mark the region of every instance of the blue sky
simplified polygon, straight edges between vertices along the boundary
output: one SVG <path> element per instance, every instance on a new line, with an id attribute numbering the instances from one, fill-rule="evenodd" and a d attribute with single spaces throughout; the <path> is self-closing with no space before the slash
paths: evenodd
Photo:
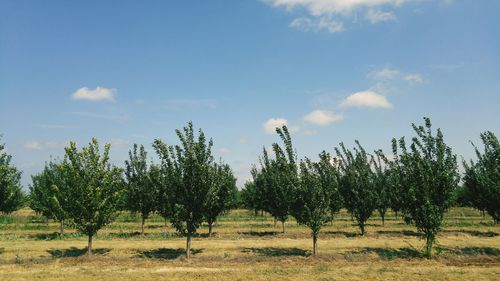
<path id="1" fill-rule="evenodd" d="M 493 0 L 476 1 L 424 0 L 342 0 L 108 1 L 50 1 L 0 0 L 0 132 L 15 165 L 23 171 L 23 183 L 27 188 L 31 174 L 41 170 L 45 160 L 63 155 L 63 148 L 71 139 L 86 145 L 94 135 L 102 143 L 112 143 L 112 161 L 122 166 L 133 143 L 145 144 L 153 158 L 152 140 L 158 137 L 171 144 L 178 143 L 173 131 L 191 120 L 215 141 L 214 153 L 232 165 L 241 185 L 248 177 L 251 164 L 256 163 L 263 147 L 277 140 L 277 136 L 271 132 L 274 126 L 286 123 L 292 129 L 294 142 L 299 155 L 314 158 L 322 150 L 332 151 L 342 141 L 351 147 L 356 138 L 369 150 L 380 148 L 389 151 L 391 137 L 412 136 L 411 122 L 421 123 L 423 116 L 431 117 L 434 126 L 442 128 L 446 139 L 457 154 L 469 158 L 474 155 L 469 140 L 478 142 L 481 131 L 500 133 L 500 2 Z"/>

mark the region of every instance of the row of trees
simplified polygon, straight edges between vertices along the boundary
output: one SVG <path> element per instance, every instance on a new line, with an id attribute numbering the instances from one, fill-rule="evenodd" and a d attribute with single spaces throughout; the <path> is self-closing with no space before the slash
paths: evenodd
<path id="1" fill-rule="evenodd" d="M 369 154 L 358 141 L 351 151 L 342 142 L 331 154 L 325 151 L 320 153 L 318 162 L 307 158 L 298 160 L 287 127 L 276 128 L 283 144 L 273 144 L 272 151 L 263 150 L 259 165 L 252 168 L 252 181 L 246 183 L 240 195 L 246 207 L 268 212 L 281 222 L 285 233 L 285 223 L 290 216 L 311 229 L 313 244 L 313 253 L 317 255 L 317 238 L 322 227 L 333 219 L 335 214 L 342 208 L 346 208 L 358 224 L 361 234 L 365 233 L 366 222 L 376 210 L 383 220 L 388 209 L 401 213 L 406 222 L 415 225 L 426 238 L 426 254 L 430 256 L 436 235 L 440 228 L 445 211 L 451 206 L 459 179 L 456 156 L 445 142 L 441 131 L 433 132 L 429 118 L 425 118 L 423 126 L 412 125 L 416 135 L 407 146 L 404 138 L 392 140 L 392 155 L 388 156 L 379 150 Z M 147 152 L 143 146 L 134 145 L 123 169 L 111 165 L 109 159 L 110 145 L 105 145 L 102 154 L 96 139 L 79 151 L 73 141 L 66 149 L 63 161 L 49 161 L 42 172 L 34 176 L 29 195 L 31 208 L 45 216 L 61 222 L 61 234 L 68 221 L 89 238 L 88 253 L 91 253 L 93 236 L 104 226 L 112 221 L 120 209 L 140 213 L 144 233 L 144 223 L 152 213 L 159 213 L 186 237 L 186 255 L 190 255 L 191 238 L 203 222 L 208 223 L 210 235 L 217 216 L 233 207 L 236 194 L 235 179 L 229 166 L 214 160 L 211 150 L 213 144 L 200 129 L 197 135 L 190 122 L 183 130 L 175 130 L 181 143 L 169 146 L 160 140 L 154 140 L 153 147 L 161 163 L 148 163 Z M 485 147 L 483 153 L 476 146 L 477 162 L 464 162 L 465 171 L 463 196 L 473 206 L 490 214 L 495 222 L 499 222 L 500 182 L 500 146 L 497 138 L 491 131 L 481 135 Z M 20 183 L 20 173 L 11 163 L 11 157 L 0 144 L 0 211 L 9 213 L 19 208 L 24 201 Z"/>
<path id="2" fill-rule="evenodd" d="M 211 153 L 212 140 L 208 140 L 200 129 L 197 138 L 191 122 L 182 131 L 176 131 L 181 143 L 175 146 L 166 144 L 160 140 L 155 140 L 153 146 L 161 161 L 161 164 L 148 164 L 147 152 L 143 146 L 134 145 L 125 164 L 124 170 L 110 164 L 109 159 L 110 144 L 104 145 L 104 152 L 100 154 L 98 141 L 94 138 L 88 146 L 78 150 L 75 143 L 71 142 L 65 150 L 64 160 L 59 162 L 53 161 L 47 163 L 43 171 L 33 177 L 33 183 L 30 187 L 30 207 L 48 218 L 60 221 L 62 234 L 65 221 L 69 221 L 82 233 L 88 236 L 88 254 L 91 254 L 93 236 L 104 226 L 112 222 L 119 210 L 128 210 L 140 214 L 143 234 L 146 219 L 155 211 L 171 222 L 176 229 L 187 237 L 186 254 L 189 259 L 190 254 L 191 238 L 203 222 L 207 221 L 211 235 L 213 225 L 218 216 L 232 207 L 236 196 L 236 180 L 228 164 L 215 162 Z"/>
<path id="3" fill-rule="evenodd" d="M 380 150 L 368 153 L 357 140 L 356 145 L 351 151 L 342 143 L 334 149 L 334 155 L 324 151 L 319 154 L 319 160 L 314 162 L 307 158 L 298 161 L 288 130 L 285 126 L 276 130 L 284 145 L 274 143 L 272 147 L 272 155 L 264 148 L 259 167 L 254 166 L 252 170 L 253 180 L 246 183 L 242 193 L 243 204 L 249 208 L 269 212 L 274 218 L 282 223 L 285 233 L 285 223 L 289 216 L 293 216 L 298 222 L 310 228 L 313 241 L 313 254 L 317 255 L 317 238 L 321 227 L 328 223 L 341 208 L 346 208 L 360 228 L 361 235 L 365 235 L 365 226 L 367 221 L 375 211 L 379 212 L 383 224 L 386 212 L 390 208 L 396 212 L 400 212 L 407 223 L 416 226 L 426 239 L 425 255 L 431 256 L 434 242 L 442 224 L 444 213 L 452 205 L 459 180 L 457 157 L 445 142 L 441 130 L 433 131 L 430 119 L 424 117 L 424 126 L 412 125 L 416 134 L 408 146 L 404 137 L 392 140 L 392 155 L 387 156 Z M 500 152 L 497 139 L 492 132 L 481 134 L 486 149 L 482 155 L 476 147 L 478 163 L 465 164 L 466 172 L 464 183 L 472 198 L 475 206 L 488 212 L 498 222 L 500 200 Z"/>

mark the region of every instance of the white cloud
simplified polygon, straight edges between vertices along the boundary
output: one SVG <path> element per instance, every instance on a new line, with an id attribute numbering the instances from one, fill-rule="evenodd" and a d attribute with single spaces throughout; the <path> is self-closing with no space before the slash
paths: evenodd
<path id="1" fill-rule="evenodd" d="M 111 146 L 114 147 L 125 147 L 129 145 L 130 141 L 126 140 L 127 139 L 117 138 L 112 138 L 110 142 Z"/>
<path id="2" fill-rule="evenodd" d="M 301 17 L 293 20 L 289 25 L 291 27 L 296 28 L 302 31 L 308 32 L 309 31 L 319 32 L 320 31 L 325 30 L 331 33 L 341 32 L 345 30 L 342 22 L 339 22 L 327 17 L 311 18 L 305 17 Z"/>
<path id="3" fill-rule="evenodd" d="M 341 114 L 337 114 L 333 112 L 324 110 L 315 110 L 303 117 L 304 121 L 310 123 L 322 126 L 325 126 L 335 122 L 343 120 L 344 116 Z"/>
<path id="4" fill-rule="evenodd" d="M 347 97 L 341 102 L 341 106 L 346 107 L 360 107 L 381 108 L 392 108 L 393 106 L 387 99 L 386 97 L 377 93 L 373 91 L 362 91 L 353 94 Z"/>
<path id="5" fill-rule="evenodd" d="M 241 138 L 240 136 L 239 143 L 242 144 L 247 144 L 249 140 L 248 139 L 247 137 L 243 136 Z"/>
<path id="6" fill-rule="evenodd" d="M 313 136 L 318 134 L 318 131 L 310 129 L 305 129 L 301 131 L 300 130 L 300 134 L 304 136 Z"/>
<path id="7" fill-rule="evenodd" d="M 166 101 L 166 106 L 165 104 L 166 109 L 171 110 L 188 110 L 209 109 L 213 109 L 217 108 L 217 101 L 213 99 L 186 99 L 180 98 L 182 99 L 171 99 Z"/>
<path id="8" fill-rule="evenodd" d="M 101 114 L 100 113 L 86 112 L 76 111 L 74 112 L 70 112 L 71 114 L 79 116 L 86 117 L 95 118 L 112 120 L 119 121 L 127 121 L 128 119 L 128 117 L 124 115 Z"/>
<path id="9" fill-rule="evenodd" d="M 74 93 L 73 92 L 72 99 L 75 100 L 79 100 L 100 101 L 104 100 L 111 101 L 115 101 L 116 91 L 116 89 L 110 89 L 99 86 L 92 90 L 87 87 L 83 87 L 79 89 Z"/>
<path id="10" fill-rule="evenodd" d="M 54 124 L 40 124 L 38 125 L 37 126 L 37 127 L 45 129 L 66 129 L 71 127 L 69 127 L 64 125 Z"/>
<path id="11" fill-rule="evenodd" d="M 396 7 L 413 0 L 266 0 L 272 5 L 276 7 L 283 7 L 288 10 L 292 10 L 298 8 L 304 8 L 308 10 L 311 15 L 316 16 L 338 14 L 351 14 L 354 10 L 379 7 L 384 6 L 392 6 Z"/>
<path id="12" fill-rule="evenodd" d="M 230 149 L 223 147 L 218 150 L 219 154 L 224 155 L 226 155 L 230 153 L 231 152 Z"/>
<path id="13" fill-rule="evenodd" d="M 409 82 L 411 84 L 419 84 L 424 82 L 423 78 L 418 74 L 409 74 L 404 77 L 404 80 Z"/>
<path id="14" fill-rule="evenodd" d="M 49 141 L 43 142 L 31 140 L 24 143 L 23 147 L 30 150 L 41 150 L 52 149 L 63 148 L 65 144 L 54 141 Z"/>
<path id="15" fill-rule="evenodd" d="M 276 132 L 276 128 L 279 128 L 283 126 L 288 126 L 288 120 L 283 118 L 269 118 L 263 125 L 263 127 L 266 133 L 270 134 L 274 134 Z"/>
<path id="16" fill-rule="evenodd" d="M 392 12 L 384 12 L 379 10 L 373 9 L 369 9 L 366 14 L 366 18 L 373 24 L 380 23 L 378 22 L 392 21 L 396 21 L 397 19 L 394 13 Z"/>
<path id="17" fill-rule="evenodd" d="M 372 72 L 368 75 L 368 76 L 376 80 L 392 80 L 397 78 L 401 74 L 399 70 L 395 69 L 391 69 L 391 68 L 386 67 Z"/>

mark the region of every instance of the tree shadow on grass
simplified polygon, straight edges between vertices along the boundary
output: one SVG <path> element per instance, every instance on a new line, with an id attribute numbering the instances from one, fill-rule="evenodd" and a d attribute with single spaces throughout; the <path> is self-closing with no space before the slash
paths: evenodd
<path id="1" fill-rule="evenodd" d="M 182 248 L 175 249 L 169 248 L 157 248 L 159 249 L 147 250 L 138 250 L 138 256 L 142 258 L 154 259 L 165 260 L 171 260 L 179 258 L 180 256 L 184 256 L 186 254 L 186 250 Z M 191 255 L 195 255 L 201 253 L 202 253 L 203 249 L 193 249 L 192 247 L 191 251 Z"/>
<path id="2" fill-rule="evenodd" d="M 239 232 L 237 233 L 241 235 L 252 236 L 264 237 L 267 236 L 276 236 L 277 234 L 277 232 L 275 231 L 265 231 L 261 232 L 255 231 L 247 231 L 243 232 Z"/>
<path id="3" fill-rule="evenodd" d="M 482 255 L 487 256 L 500 257 L 500 249 L 491 247 L 475 247 L 453 248 L 444 248 L 444 247 L 440 249 L 445 253 L 447 252 L 449 253 L 461 255 L 472 256 L 477 256 Z"/>
<path id="4" fill-rule="evenodd" d="M 392 248 L 364 248 L 355 252 L 355 253 L 359 253 L 366 254 L 373 253 L 377 254 L 380 258 L 387 260 L 391 260 L 398 259 L 398 258 L 405 259 L 421 257 L 421 253 L 415 249 L 409 248 L 400 248 L 396 249 Z"/>
<path id="5" fill-rule="evenodd" d="M 472 236 L 481 237 L 494 237 L 499 236 L 499 234 L 495 232 L 491 231 L 483 232 L 475 230 L 444 230 L 441 232 L 448 233 L 463 233 L 468 234 Z"/>
<path id="6" fill-rule="evenodd" d="M 415 231 L 409 230 L 396 231 L 388 230 L 381 230 L 376 232 L 379 234 L 396 235 L 401 235 L 415 237 L 419 237 L 423 235 Z"/>
<path id="7" fill-rule="evenodd" d="M 267 247 L 259 248 L 253 247 L 249 247 L 251 248 L 243 248 L 241 252 L 246 253 L 253 253 L 265 256 L 271 257 L 292 256 L 301 256 L 305 257 L 310 255 L 307 251 L 295 247 L 291 248 L 285 248 Z"/>
<path id="8" fill-rule="evenodd" d="M 343 236 L 348 237 L 348 238 L 361 236 L 362 235 L 358 232 L 354 232 L 340 231 L 325 231 L 324 233 L 328 235 L 341 236 Z"/>
<path id="9" fill-rule="evenodd" d="M 71 247 L 67 249 L 51 249 L 46 251 L 51 255 L 51 256 L 55 258 L 74 257 L 79 257 L 85 255 L 87 252 L 87 248 L 82 248 L 82 249 L 74 247 Z M 105 255 L 111 251 L 111 249 L 107 248 L 97 248 L 92 250 L 92 255 Z"/>
<path id="10" fill-rule="evenodd" d="M 31 235 L 28 236 L 32 236 L 33 239 L 38 240 L 53 240 L 60 239 L 61 237 L 61 235 L 59 233 L 56 232 L 52 233 L 39 233 Z"/>

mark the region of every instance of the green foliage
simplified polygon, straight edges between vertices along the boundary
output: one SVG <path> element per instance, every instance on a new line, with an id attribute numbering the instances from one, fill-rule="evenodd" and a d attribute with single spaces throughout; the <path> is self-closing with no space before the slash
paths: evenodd
<path id="1" fill-rule="evenodd" d="M 401 196 L 404 203 L 402 209 L 406 223 L 414 223 L 418 231 L 423 232 L 426 239 L 426 245 L 425 256 L 432 256 L 432 246 L 442 223 L 445 211 L 452 205 L 453 197 L 453 192 L 457 186 L 459 179 L 456 156 L 445 142 L 441 130 L 437 129 L 437 134 L 433 135 L 430 118 L 424 118 L 425 126 L 412 125 L 417 136 L 412 139 L 412 143 L 408 150 L 404 137 L 397 141 L 393 139 L 394 162 L 391 163 L 393 171 L 397 176 L 401 192 Z M 399 153 L 397 143 L 401 152 Z"/>
<path id="2" fill-rule="evenodd" d="M 488 131 L 481 134 L 481 138 L 484 145 L 484 153 L 481 153 L 478 148 L 474 146 L 478 160 L 475 164 L 471 159 L 470 165 L 464 161 L 465 172 L 464 181 L 467 194 L 466 196 L 472 205 L 481 211 L 485 211 L 494 219 L 495 223 L 500 223 L 500 144 L 494 133 Z"/>
<path id="3" fill-rule="evenodd" d="M 237 193 L 236 180 L 229 165 L 225 164 L 216 164 L 212 166 L 212 181 L 204 205 L 204 215 L 209 227 L 209 237 L 212 233 L 212 227 L 218 216 L 235 206 Z"/>
<path id="4" fill-rule="evenodd" d="M 320 156 L 321 160 L 317 163 L 312 163 L 308 158 L 300 162 L 300 180 L 293 193 L 294 197 L 291 210 L 293 216 L 299 224 L 307 225 L 310 229 L 313 240 L 313 255 L 317 256 L 317 238 L 320 231 L 323 226 L 332 221 L 333 217 L 332 207 L 336 209 L 340 209 L 340 200 L 334 202 L 335 198 L 339 199 L 338 185 L 332 176 L 331 171 L 332 164 L 328 154 L 324 153 Z"/>
<path id="5" fill-rule="evenodd" d="M 375 171 L 374 174 L 374 184 L 377 195 L 377 204 L 376 208 L 382 220 L 382 224 L 385 225 L 385 216 L 387 211 L 391 204 L 391 193 L 392 191 L 389 184 L 390 180 L 390 171 L 385 164 L 387 160 L 385 156 L 381 150 L 375 151 L 375 156 L 372 156 L 372 163 Z"/>
<path id="6" fill-rule="evenodd" d="M 123 181 L 121 176 L 122 170 L 109 164 L 109 155 L 110 145 L 106 144 L 102 155 L 100 154 L 98 141 L 94 138 L 88 146 L 82 148 L 80 152 L 73 141 L 69 146 L 65 148 L 66 153 L 64 161 L 62 165 L 65 193 L 71 201 L 67 210 L 69 216 L 74 222 L 77 229 L 89 237 L 88 253 L 91 254 L 92 238 L 102 227 L 110 223 L 114 218 L 118 207 L 119 199 L 123 190 Z"/>
<path id="7" fill-rule="evenodd" d="M 22 207 L 25 201 L 25 197 L 22 191 L 20 181 L 21 176 L 21 172 L 17 170 L 17 168 L 10 164 L 12 156 L 6 153 L 4 144 L 0 144 L 0 212 L 9 214 L 17 210 Z"/>
<path id="8" fill-rule="evenodd" d="M 65 182 L 61 165 L 51 161 L 51 162 L 45 164 L 44 170 L 40 173 L 32 176 L 32 185 L 30 185 L 30 207 L 37 212 L 42 214 L 45 217 L 54 219 L 61 223 L 61 235 L 63 231 L 64 222 L 68 217 L 67 210 L 70 204 L 70 198 L 65 192 L 69 189 L 64 186 Z"/>
<path id="9" fill-rule="evenodd" d="M 263 155 L 261 161 L 261 168 L 260 172 L 253 172 L 254 176 L 254 181 L 259 189 L 266 198 L 265 203 L 266 209 L 273 217 L 282 222 L 283 228 L 283 232 L 285 232 L 285 223 L 290 214 L 293 197 L 293 190 L 299 185 L 298 176 L 298 170 L 296 156 L 294 152 L 290 135 L 287 126 L 280 128 L 276 128 L 276 131 L 284 143 L 284 149 L 277 143 L 273 144 L 274 159 L 269 158 L 267 150 L 263 148 Z"/>
<path id="10" fill-rule="evenodd" d="M 177 135 L 180 140 L 181 144 L 174 146 L 168 146 L 160 140 L 156 139 L 153 145 L 161 161 L 161 175 L 158 180 L 162 185 L 163 194 L 162 211 L 179 233 L 187 235 L 186 255 L 189 259 L 191 238 L 205 219 L 205 205 L 214 181 L 214 162 L 211 150 L 213 144 L 212 140 L 207 140 L 201 128 L 196 139 L 192 124 L 190 121 L 183 131 L 176 130 Z"/>
<path id="11" fill-rule="evenodd" d="M 335 148 L 338 159 L 340 173 L 339 180 L 340 191 L 342 195 L 345 207 L 349 211 L 360 227 L 361 235 L 365 235 L 365 228 L 366 222 L 371 216 L 373 212 L 378 206 L 378 196 L 376 187 L 375 176 L 371 168 L 370 158 L 358 141 L 356 140 L 357 148 L 354 148 L 354 153 L 349 150 L 341 143 L 339 148 Z"/>
<path id="12" fill-rule="evenodd" d="M 126 208 L 132 212 L 136 212 L 141 214 L 141 233 L 144 234 L 144 225 L 145 221 L 156 208 L 156 198 L 157 192 L 153 177 L 158 175 L 155 167 L 153 171 L 148 169 L 147 158 L 147 152 L 142 144 L 139 148 L 137 144 L 133 144 L 133 149 L 129 151 L 129 160 L 125 160 L 125 168 L 126 190 L 125 194 L 126 202 Z"/>

